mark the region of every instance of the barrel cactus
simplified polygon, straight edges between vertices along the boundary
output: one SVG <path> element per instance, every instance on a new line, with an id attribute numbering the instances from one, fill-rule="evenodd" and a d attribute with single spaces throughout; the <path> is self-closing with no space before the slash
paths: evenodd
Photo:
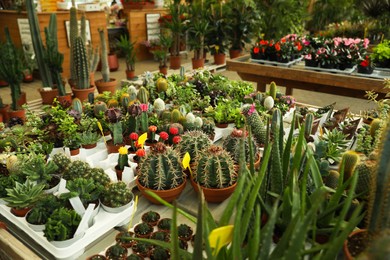
<path id="1" fill-rule="evenodd" d="M 73 161 L 66 169 L 63 174 L 63 178 L 67 180 L 72 180 L 76 178 L 82 177 L 86 177 L 91 169 L 91 168 L 88 163 L 80 160 L 75 160 L 77 161 Z"/>
<path id="2" fill-rule="evenodd" d="M 191 159 L 190 163 L 194 163 L 195 161 L 196 156 L 198 156 L 201 150 L 207 148 L 212 144 L 211 141 L 206 134 L 201 131 L 196 130 L 194 131 L 188 131 L 181 135 L 182 140 L 180 142 L 176 147 L 182 157 L 183 157 L 186 152 L 188 152 L 191 158 Z"/>
<path id="3" fill-rule="evenodd" d="M 59 169 L 64 170 L 70 165 L 72 161 L 71 161 L 70 157 L 63 153 L 57 153 L 52 156 L 52 158 L 53 162 L 57 165 Z"/>
<path id="4" fill-rule="evenodd" d="M 191 166 L 194 181 L 204 187 L 209 188 L 213 188 L 217 189 L 224 188 L 231 186 L 235 184 L 237 180 L 237 175 L 233 160 L 229 153 L 220 146 L 212 145 L 207 148 L 202 150 L 198 156 L 196 157 L 195 162 L 192 167 Z"/>
<path id="5" fill-rule="evenodd" d="M 236 129 L 234 129 L 230 135 L 223 139 L 223 143 L 222 145 L 232 157 L 235 163 L 238 164 L 240 156 L 241 151 L 240 146 L 240 139 L 244 138 L 245 152 L 245 156 L 247 163 L 249 163 L 250 157 L 249 145 L 249 141 L 247 137 L 246 138 L 247 133 L 244 131 Z M 254 148 L 256 154 L 255 143 L 252 137 L 251 141 Z"/>
<path id="6" fill-rule="evenodd" d="M 120 181 L 119 182 L 111 183 L 107 186 L 107 189 L 103 192 L 101 200 L 104 205 L 114 208 L 120 207 L 126 205 L 132 201 L 133 197 L 133 195 L 131 191 L 124 182 Z"/>
<path id="7" fill-rule="evenodd" d="M 142 159 L 139 164 L 138 174 L 138 178 L 141 185 L 148 188 L 156 190 L 166 190 L 175 188 L 182 184 L 185 180 L 185 175 L 183 172 L 181 160 L 179 153 L 175 150 L 171 148 L 160 142 L 159 142 L 150 148 L 150 152 L 144 157 Z"/>

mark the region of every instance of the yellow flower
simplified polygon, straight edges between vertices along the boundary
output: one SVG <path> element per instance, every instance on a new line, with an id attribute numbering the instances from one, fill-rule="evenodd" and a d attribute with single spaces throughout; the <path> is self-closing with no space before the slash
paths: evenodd
<path id="1" fill-rule="evenodd" d="M 128 152 L 127 148 L 123 146 L 118 149 L 120 155 L 121 154 L 124 155 L 122 154 L 127 154 Z"/>

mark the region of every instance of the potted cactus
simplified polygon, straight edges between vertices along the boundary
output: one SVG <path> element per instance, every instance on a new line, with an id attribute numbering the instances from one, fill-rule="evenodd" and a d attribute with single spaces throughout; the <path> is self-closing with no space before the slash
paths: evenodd
<path id="1" fill-rule="evenodd" d="M 170 259 L 170 254 L 169 250 L 166 249 L 162 247 L 158 246 L 154 248 L 151 250 L 150 257 L 151 260 L 163 260 Z"/>
<path id="2" fill-rule="evenodd" d="M 139 255 L 143 257 L 148 257 L 150 254 L 151 248 L 152 250 L 152 245 L 148 243 L 144 242 L 141 242 L 139 241 L 133 245 L 132 248 L 133 252 L 134 252 Z"/>
<path id="3" fill-rule="evenodd" d="M 126 166 L 129 167 L 128 149 L 125 147 L 120 147 L 119 150 L 118 163 L 115 167 L 115 169 L 117 177 L 118 180 L 122 180 L 122 173 Z"/>
<path id="4" fill-rule="evenodd" d="M 100 43 L 101 55 L 100 59 L 101 63 L 101 69 L 102 79 L 95 81 L 95 84 L 97 88 L 99 93 L 103 93 L 104 91 L 108 91 L 114 94 L 116 90 L 117 80 L 112 78 L 110 78 L 110 70 L 108 62 L 108 54 L 106 41 L 105 34 L 105 30 L 99 27 L 98 32 L 99 30 Z"/>
<path id="5" fill-rule="evenodd" d="M 105 253 L 106 258 L 109 259 L 126 259 L 128 252 L 127 248 L 124 247 L 118 243 L 115 244 L 115 245 L 108 247 Z"/>
<path id="6" fill-rule="evenodd" d="M 156 226 L 158 221 L 160 218 L 160 214 L 157 212 L 151 210 L 143 214 L 141 218 L 143 222 L 145 222 L 152 226 Z"/>
<path id="7" fill-rule="evenodd" d="M 138 177 L 136 183 L 142 194 L 153 203 L 158 204 L 160 203 L 147 194 L 145 190 L 150 190 L 157 194 L 168 202 L 171 202 L 179 196 L 184 188 L 186 183 L 186 179 L 182 168 L 181 159 L 179 153 L 171 148 L 160 142 L 159 142 L 150 148 L 150 152 L 140 161 L 137 173 Z"/>
<path id="8" fill-rule="evenodd" d="M 114 153 L 118 152 L 119 147 L 124 146 L 123 132 L 122 129 L 122 113 L 120 109 L 118 108 L 110 108 L 105 111 L 105 117 L 109 125 L 112 138 L 112 140 L 108 141 L 107 144 L 108 153 Z"/>
<path id="9" fill-rule="evenodd" d="M 135 240 L 131 239 L 134 237 L 134 233 L 129 231 L 122 231 L 118 233 L 115 238 L 116 242 L 118 243 L 126 248 L 131 248 L 131 247 L 135 242 Z"/>
<path id="10" fill-rule="evenodd" d="M 157 224 L 157 227 L 159 231 L 170 232 L 171 230 L 172 219 L 170 218 L 163 218 L 159 220 Z"/>
<path id="11" fill-rule="evenodd" d="M 13 43 L 9 32 L 8 27 L 5 27 L 6 42 L 0 44 L 0 61 L 1 59 L 0 68 L 0 78 L 6 79 L 11 89 L 11 95 L 12 99 L 11 108 L 8 112 L 8 118 L 16 117 L 21 118 L 24 122 L 25 118 L 25 110 L 20 108 L 18 105 L 18 101 L 21 95 L 21 91 L 20 84 L 23 78 L 23 70 L 22 61 L 19 53 Z"/>
<path id="12" fill-rule="evenodd" d="M 125 59 L 126 67 L 126 73 L 127 79 L 131 80 L 136 77 L 135 76 L 135 60 L 136 56 L 135 49 L 135 43 L 137 42 L 131 42 L 127 35 L 121 35 L 117 43 L 117 45 L 123 54 Z"/>
<path id="13" fill-rule="evenodd" d="M 165 231 L 156 231 L 151 234 L 150 239 L 152 239 L 162 241 L 169 242 L 170 240 L 170 233 L 169 233 Z"/>
<path id="14" fill-rule="evenodd" d="M 143 238 L 149 238 L 153 231 L 153 227 L 147 223 L 143 222 L 142 222 L 138 224 L 134 227 L 134 232 L 136 237 Z"/>
<path id="15" fill-rule="evenodd" d="M 220 202 L 228 198 L 235 189 L 237 182 L 237 174 L 233 159 L 232 158 L 229 153 L 220 146 L 212 145 L 209 147 L 202 150 L 196 158 L 194 163 L 191 168 L 192 172 L 191 184 L 196 191 L 199 191 L 199 185 L 205 196 L 206 201 L 211 202 Z"/>
<path id="16" fill-rule="evenodd" d="M 102 208 L 109 212 L 120 212 L 124 210 L 126 208 L 132 205 L 133 197 L 133 195 L 131 191 L 124 182 L 120 181 L 115 183 L 110 183 L 104 191 L 101 197 Z"/>
<path id="17" fill-rule="evenodd" d="M 186 224 L 181 224 L 177 227 L 178 233 L 178 238 L 186 241 L 190 241 L 192 237 L 193 233 L 193 229 L 189 226 Z"/>
<path id="18" fill-rule="evenodd" d="M 193 130 L 195 131 L 188 131 L 181 135 L 181 140 L 179 144 L 177 145 L 175 149 L 177 149 L 182 157 L 184 156 L 186 152 L 188 152 L 190 156 L 191 160 L 190 159 L 190 164 L 193 164 L 195 161 L 195 159 L 200 152 L 202 150 L 209 147 L 212 143 L 208 136 L 208 135 L 203 132 L 198 130 Z"/>

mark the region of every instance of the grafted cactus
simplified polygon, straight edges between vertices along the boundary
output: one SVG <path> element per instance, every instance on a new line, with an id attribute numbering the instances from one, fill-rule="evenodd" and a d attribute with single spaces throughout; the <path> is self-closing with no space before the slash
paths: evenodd
<path id="1" fill-rule="evenodd" d="M 220 146 L 215 145 L 211 145 L 211 146 L 201 151 L 199 155 L 196 157 L 194 165 L 191 167 L 193 176 L 195 182 L 206 188 L 217 188 L 215 189 L 225 188 L 231 186 L 235 184 L 237 180 L 237 175 L 233 160 L 229 153 Z"/>
<path id="2" fill-rule="evenodd" d="M 112 136 L 114 145 L 122 144 L 123 142 L 122 121 L 121 123 L 122 118 L 122 114 L 120 109 L 116 108 L 110 108 L 105 111 L 105 116 L 110 125 L 110 129 Z"/>
<path id="3" fill-rule="evenodd" d="M 180 185 L 184 182 L 185 176 L 183 172 L 181 160 L 179 153 L 171 148 L 166 146 L 163 143 L 159 142 L 152 146 L 150 152 L 140 161 L 139 166 L 138 174 L 139 182 L 145 187 L 156 190 L 166 190 L 178 187 Z"/>

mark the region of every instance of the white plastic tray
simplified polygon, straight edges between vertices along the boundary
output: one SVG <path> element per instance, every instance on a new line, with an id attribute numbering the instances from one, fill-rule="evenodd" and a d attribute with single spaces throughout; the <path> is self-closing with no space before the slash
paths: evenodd
<path id="1" fill-rule="evenodd" d="M 301 61 L 302 59 L 302 57 L 299 58 L 292 61 L 290 61 L 286 63 L 279 62 L 266 60 L 260 59 L 250 59 L 251 62 L 263 64 L 268 65 L 274 65 L 284 67 L 289 67 Z"/>

